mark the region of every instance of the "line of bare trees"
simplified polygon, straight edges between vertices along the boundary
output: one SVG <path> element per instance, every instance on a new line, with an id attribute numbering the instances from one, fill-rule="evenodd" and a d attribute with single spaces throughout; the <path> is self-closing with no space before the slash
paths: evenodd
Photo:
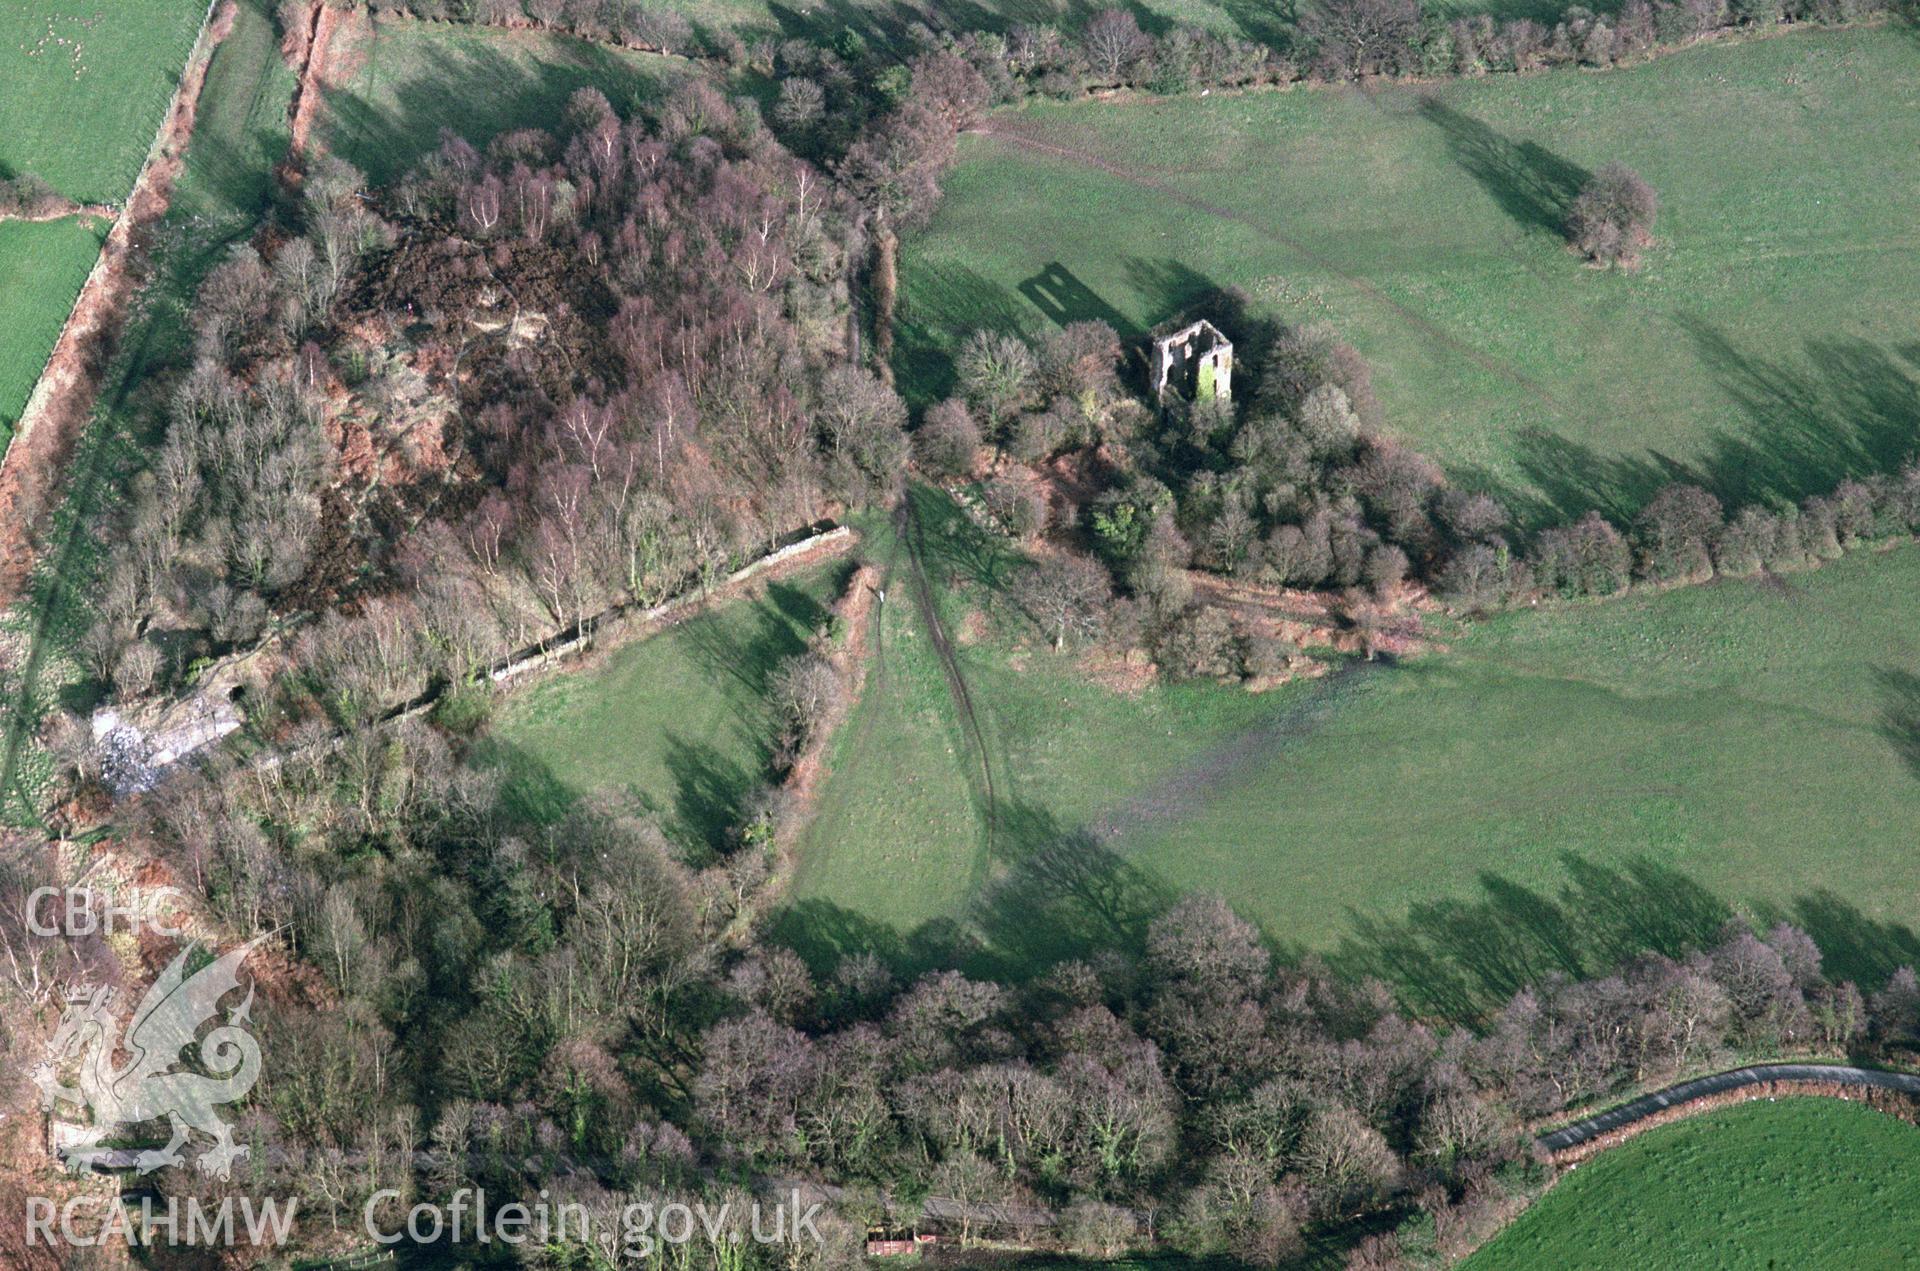
<path id="1" fill-rule="evenodd" d="M 1136 936 L 1002 984 L 948 970 L 908 973 L 894 951 L 850 938 L 809 964 L 775 940 L 730 948 L 720 937 L 762 876 L 744 865 L 758 845 L 700 858 L 644 815 L 578 803 L 562 813 L 438 732 L 415 723 L 381 737 L 363 733 L 306 769 L 214 766 L 164 787 L 134 808 L 128 827 L 234 928 L 280 927 L 322 984 L 302 996 L 283 981 L 258 1007 L 269 1064 L 243 1126 L 258 1160 L 287 1164 L 246 1184 L 300 1194 L 308 1223 L 353 1216 L 378 1187 L 399 1187 L 406 1204 L 478 1184 L 500 1203 L 541 1193 L 616 1213 L 626 1203 L 719 1194 L 757 1179 L 802 1178 L 842 1187 L 819 1247 L 741 1251 L 714 1266 L 853 1266 L 863 1233 L 917 1212 L 920 1195 L 1062 1216 L 1050 1239 L 1104 1257 L 1153 1242 L 1260 1266 L 1293 1257 L 1309 1230 L 1395 1210 L 1426 1215 L 1405 1230 L 1399 1257 L 1429 1245 L 1457 1255 L 1539 1183 L 1525 1127 L 1614 1092 L 1755 1055 L 1896 1053 L 1920 1043 L 1920 981 L 1905 967 L 1871 994 L 1825 973 L 1819 948 L 1797 928 L 1728 926 L 1696 952 L 1642 953 L 1594 980 L 1536 969 L 1519 992 L 1466 1027 L 1406 1015 L 1383 985 L 1276 959 L 1261 933 L 1217 897 L 1195 896 L 1142 916 Z M 25 928 L 19 901 L 34 878 L 21 873 L 0 910 L 8 994 L 48 991 L 32 968 L 71 954 Z M 1063 899 L 1100 894 L 1098 848 L 1060 834 L 1026 885 Z M 197 1190 L 205 1183 L 184 1171 L 161 1186 Z"/>
<path id="2" fill-rule="evenodd" d="M 996 105 L 1034 96 L 1063 99 L 1124 86 L 1167 95 L 1212 89 L 1402 76 L 1474 75 L 1624 64 L 1724 33 L 1802 23 L 1839 25 L 1872 20 L 1894 7 L 1892 0 L 1631 0 L 1607 15 L 1574 4 L 1555 22 L 1478 15 L 1450 18 L 1418 0 L 1310 0 L 1275 13 L 1274 33 L 1263 42 L 1183 24 L 1151 34 L 1127 8 L 1101 9 L 1076 27 L 1016 22 L 1003 32 L 915 29 L 906 42 L 920 57 L 945 52 L 972 67 Z M 771 73 L 781 85 L 771 118 L 786 141 L 804 153 L 839 154 L 875 110 L 905 93 L 896 49 L 880 49 L 850 31 L 834 41 L 800 39 L 728 47 L 730 61 Z"/>

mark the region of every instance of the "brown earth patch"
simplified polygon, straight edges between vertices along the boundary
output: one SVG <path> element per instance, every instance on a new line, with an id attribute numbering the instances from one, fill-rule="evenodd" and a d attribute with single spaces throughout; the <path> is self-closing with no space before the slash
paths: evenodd
<path id="1" fill-rule="evenodd" d="M 1158 667 L 1143 650 L 1131 650 L 1121 653 L 1101 648 L 1089 648 L 1078 659 L 1078 669 L 1093 683 L 1109 691 L 1128 697 L 1138 697 L 1151 687 L 1158 677 Z"/>
<path id="2" fill-rule="evenodd" d="M 1405 583 L 1383 597 L 1294 590 L 1263 586 L 1195 570 L 1189 572 L 1196 600 L 1224 611 L 1240 629 L 1279 640 L 1302 649 L 1325 647 L 1350 655 L 1407 657 L 1430 649 L 1421 616 L 1433 607 L 1423 587 Z"/>
<path id="3" fill-rule="evenodd" d="M 75 1227 L 81 1230 L 101 1221 L 120 1193 L 119 1180 L 99 1175 L 73 1175 L 54 1165 L 46 1115 L 40 1110 L 35 1087 L 24 1081 L 15 1083 L 0 1113 L 0 1248 L 7 1250 L 5 1265 L 12 1271 L 65 1271 L 76 1264 L 107 1271 L 137 1268 L 125 1243 L 109 1241 L 85 1250 L 89 1259 L 83 1265 L 69 1260 L 76 1251 L 60 1242 L 30 1237 L 27 1225 L 30 1199 L 51 1201 L 57 1211 L 76 1198 L 91 1197 L 75 1214 Z"/>
<path id="4" fill-rule="evenodd" d="M 198 890 L 148 845 L 136 839 L 108 839 L 85 850 L 84 885 L 119 899 L 154 894 L 165 888 L 189 899 L 185 905 L 167 907 L 168 925 L 177 926 L 185 937 L 223 950 L 252 936 L 226 930 L 196 898 Z M 246 971 L 258 984 L 267 1002 L 320 1009 L 336 1002 L 336 997 L 317 968 L 298 960 L 284 944 L 270 940 L 248 957 Z M 138 964 L 128 969 L 138 978 L 149 979 L 178 953 L 178 939 L 144 927 L 137 942 Z"/>
<path id="5" fill-rule="evenodd" d="M 1192 569 L 1189 573 L 1196 600 L 1223 609 L 1236 616 L 1283 621 L 1302 628 L 1331 627 L 1338 624 L 1337 607 L 1332 596 L 1326 593 L 1270 587 Z"/>
<path id="6" fill-rule="evenodd" d="M 1301 656 L 1288 658 L 1283 669 L 1277 672 L 1252 676 L 1243 681 L 1243 688 L 1249 693 L 1261 693 L 1271 691 L 1296 680 L 1317 678 L 1328 674 L 1334 668 L 1331 662 L 1315 657 Z"/>
<path id="7" fill-rule="evenodd" d="M 955 631 L 955 643 L 964 646 L 975 645 L 985 638 L 989 628 L 989 620 L 983 611 L 976 609 L 970 609 L 962 617 Z"/>
<path id="8" fill-rule="evenodd" d="M 343 11 L 321 0 L 314 0 L 307 12 L 307 32 L 302 40 L 288 42 L 295 44 L 303 59 L 299 66 L 299 80 L 290 110 L 290 158 L 296 161 L 306 153 L 314 122 L 322 102 L 326 85 L 331 82 L 329 57 L 335 34 L 343 19 Z"/>

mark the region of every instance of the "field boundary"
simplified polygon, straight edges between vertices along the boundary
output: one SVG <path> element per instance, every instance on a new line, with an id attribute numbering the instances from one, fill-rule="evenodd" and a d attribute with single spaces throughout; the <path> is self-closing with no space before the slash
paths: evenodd
<path id="1" fill-rule="evenodd" d="M 304 34 L 305 55 L 297 82 L 290 117 L 289 161 L 297 162 L 307 153 L 313 125 L 324 100 L 332 38 L 339 21 L 339 11 L 325 0 L 313 0 L 307 16 L 308 28 Z"/>
<path id="2" fill-rule="evenodd" d="M 409 12 L 384 12 L 376 16 L 369 11 L 368 21 L 398 27 L 413 26 L 497 32 L 506 35 L 542 35 L 577 40 L 584 44 L 616 51 L 668 58 L 692 64 L 725 64 L 725 57 L 701 50 L 686 51 L 645 43 L 631 43 L 616 39 L 601 38 L 575 31 L 555 23 L 547 23 L 528 17 L 513 22 L 497 23 L 425 17 Z"/>
<path id="3" fill-rule="evenodd" d="M 750 937 L 765 918 L 777 913 L 797 871 L 799 845 L 816 812 L 820 790 L 830 771 L 836 740 L 857 711 L 870 679 L 879 680 L 882 620 L 875 601 L 884 595 L 888 574 L 871 562 L 856 565 L 831 611 L 838 638 L 827 655 L 843 686 L 842 699 L 813 727 L 810 739 L 777 784 L 790 800 L 779 819 L 773 841 L 774 869 L 767 881 L 751 895 L 733 924 L 731 936 L 742 939 Z"/>
<path id="4" fill-rule="evenodd" d="M 514 681 L 589 654 L 603 655 L 651 637 L 716 603 L 740 596 L 746 586 L 765 576 L 775 577 L 846 555 L 859 540 L 853 528 L 837 524 L 759 556 L 708 587 L 695 586 L 647 609 L 637 609 L 631 604 L 613 607 L 547 638 L 496 659 L 480 672 L 497 691 L 505 692 Z M 457 686 L 438 680 L 397 705 L 391 706 L 368 723 L 368 728 L 380 728 L 429 713 Z M 341 727 L 325 738 L 290 751 L 267 751 L 253 762 L 271 769 L 290 759 L 320 755 L 342 744 L 352 731 Z M 199 752 L 197 748 L 178 755 L 167 768 L 187 760 Z M 208 740 L 216 741 L 241 727 L 236 724 Z"/>
<path id="5" fill-rule="evenodd" d="M 201 90 L 214 52 L 231 28 L 235 0 L 209 0 L 200 28 L 140 170 L 46 360 L 0 460 L 0 604 L 16 599 L 31 572 L 34 556 L 32 533 L 60 484 L 58 469 L 92 416 L 109 348 L 117 338 L 135 289 L 134 266 L 143 253 L 135 236 L 164 216 L 170 204 L 173 181 L 186 154 Z"/>
<path id="6" fill-rule="evenodd" d="M 1869 1103 L 1877 1093 L 1894 1095 L 1904 1100 L 1920 1100 L 1920 1075 L 1840 1064 L 1770 1063 L 1732 1069 L 1668 1086 L 1538 1137 L 1535 1145 L 1555 1164 L 1573 1164 L 1648 1129 L 1729 1103 L 1762 1097 L 1815 1096 L 1851 1099 L 1850 1091 L 1862 1091 Z"/>
<path id="7" fill-rule="evenodd" d="M 62 206 L 51 210 L 33 213 L 13 212 L 0 212 L 0 222 L 47 223 L 77 217 L 89 217 L 97 219 L 116 219 L 120 213 L 120 207 L 110 203 L 78 203 L 66 199 Z"/>
<path id="8" fill-rule="evenodd" d="M 485 673 L 497 686 L 595 647 L 606 652 L 655 633 L 657 627 L 688 609 L 730 597 L 733 590 L 763 574 L 793 563 L 810 564 L 842 554 L 853 546 L 857 536 L 849 526 L 839 525 L 815 533 L 757 557 L 708 588 L 694 587 L 637 613 L 626 606 L 617 606 L 576 624 L 575 634 L 552 643 L 542 642 L 495 661 Z M 606 628 L 609 623 L 630 628 L 613 635 Z"/>

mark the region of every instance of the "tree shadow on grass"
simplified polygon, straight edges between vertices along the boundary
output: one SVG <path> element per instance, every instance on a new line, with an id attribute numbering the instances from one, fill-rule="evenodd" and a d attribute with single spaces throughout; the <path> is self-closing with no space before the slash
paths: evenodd
<path id="1" fill-rule="evenodd" d="M 838 42 L 851 31 L 873 48 L 906 58 L 924 45 L 923 27 L 938 33 L 1003 33 L 1020 24 L 1055 27 L 1072 37 L 1103 9 L 1118 8 L 1131 14 L 1145 33 L 1158 36 L 1172 29 L 1175 21 L 1137 0 L 976 0 L 889 0 L 885 3 L 861 3 L 857 0 L 825 0 L 804 10 L 776 2 L 768 5 L 781 36 L 823 43 Z M 736 27 L 735 32 L 745 37 L 749 31 Z"/>
<path id="2" fill-rule="evenodd" d="M 1608 865 L 1565 852 L 1560 859 L 1568 879 L 1552 896 L 1488 872 L 1480 874 L 1480 896 L 1417 904 L 1399 921 L 1352 913 L 1354 931 L 1328 961 L 1346 974 L 1376 977 L 1393 989 L 1405 1007 L 1416 1014 L 1471 1026 L 1481 1024 L 1519 991 L 1554 976 L 1590 978 L 1607 974 L 1649 951 L 1675 959 L 1715 945 L 1736 913 L 1730 904 L 1678 870 L 1643 856 Z M 1920 938 L 1906 925 L 1873 919 L 1830 890 L 1822 889 L 1783 905 L 1758 903 L 1749 908 L 1759 928 L 1787 921 L 1805 930 L 1822 950 L 1827 972 L 1872 992 L 1900 965 L 1920 965 Z"/>
<path id="3" fill-rule="evenodd" d="M 1469 1024 L 1482 1020 L 1520 990 L 1555 974 L 1578 978 L 1602 974 L 1636 954 L 1651 951 L 1674 957 L 1710 944 L 1734 913 L 1731 907 L 1679 871 L 1642 856 L 1618 865 L 1603 865 L 1566 852 L 1560 859 L 1569 878 L 1554 896 L 1486 871 L 1478 876 L 1482 895 L 1417 904 L 1400 920 L 1389 920 L 1349 910 L 1354 930 L 1329 960 L 1345 973 L 1375 977 L 1390 985 L 1414 1013 Z"/>
<path id="4" fill-rule="evenodd" d="M 1728 504 L 1793 501 L 1827 492 L 1842 480 L 1892 470 L 1911 455 L 1920 421 L 1920 380 L 1897 351 L 1855 337 L 1807 340 L 1804 366 L 1741 351 L 1719 330 L 1695 316 L 1683 314 L 1678 318 L 1702 359 L 1747 416 L 1747 428 L 1718 432 L 1703 468 L 1703 483 Z"/>
<path id="5" fill-rule="evenodd" d="M 1735 908 L 1680 871 L 1642 855 L 1613 865 L 1566 853 L 1560 858 L 1568 879 L 1551 895 L 1487 871 L 1479 876 L 1480 894 L 1414 905 L 1402 919 L 1386 919 L 1349 911 L 1353 930 L 1325 960 L 1340 975 L 1378 979 L 1417 1017 L 1471 1027 L 1482 1026 L 1518 992 L 1554 978 L 1588 979 L 1610 974 L 1638 955 L 1653 953 L 1677 959 L 1718 944 Z M 904 980 L 941 968 L 1010 983 L 1028 983 L 1065 959 L 1090 959 L 1107 950 L 1138 957 L 1150 923 L 1179 899 L 1174 888 L 1083 834 L 1061 828 L 1046 812 L 1015 804 L 1002 811 L 1001 873 L 976 898 L 965 925 L 943 918 L 904 932 L 884 919 L 815 898 L 788 907 L 775 924 L 775 938 L 798 951 L 817 974 L 826 975 L 848 954 L 874 953 Z M 1920 937 L 1907 925 L 1870 918 L 1856 906 L 1824 888 L 1783 906 L 1756 904 L 1750 910 L 1759 928 L 1790 921 L 1807 932 L 1822 950 L 1827 972 L 1872 993 L 1901 965 L 1920 965 Z M 1268 933 L 1269 941 L 1286 961 L 1303 955 Z"/>
<path id="6" fill-rule="evenodd" d="M 820 44 L 841 43 L 851 34 L 871 47 L 886 49 L 905 47 L 911 24 L 903 10 L 890 6 L 867 7 L 849 0 L 825 0 L 802 9 L 777 2 L 767 5 L 782 38 L 799 39 Z"/>
<path id="7" fill-rule="evenodd" d="M 818 975 L 830 974 L 843 958 L 856 954 L 874 954 L 900 979 L 911 979 L 934 969 L 958 969 L 972 977 L 1010 983 L 1028 982 L 1064 960 L 1091 958 L 1106 950 L 1138 955 L 1143 949 L 1148 924 L 1178 898 L 1171 888 L 1150 873 L 1130 864 L 1085 833 L 1061 828 L 1050 813 L 1018 803 L 1001 807 L 995 851 L 997 873 L 975 896 L 963 918 L 937 918 L 904 930 L 884 917 L 883 896 L 865 912 L 826 899 L 806 899 L 787 906 L 773 924 L 774 939 L 794 949 Z"/>
<path id="8" fill-rule="evenodd" d="M 1179 895 L 1158 876 L 1127 861 L 1085 830 L 1062 827 L 1050 812 L 1018 801 L 1002 804 L 994 847 L 998 875 L 979 893 L 970 915 L 990 949 L 1029 976 L 1061 961 L 1090 958 L 1103 951 L 1116 950 L 1135 957 L 1144 950 L 1148 925 L 1177 901 Z"/>
<path id="9" fill-rule="evenodd" d="M 707 676 L 738 691 L 728 692 L 736 722 L 743 734 L 763 745 L 770 744 L 766 699 L 773 675 L 784 660 L 804 651 L 811 636 L 828 620 L 829 610 L 805 590 L 788 583 L 769 583 L 759 595 L 714 608 L 687 621 L 674 633 Z"/>
<path id="10" fill-rule="evenodd" d="M 1515 142 L 1487 124 L 1450 107 L 1435 97 L 1426 97 L 1419 106 L 1420 115 L 1443 131 L 1451 158 L 1488 193 L 1506 214 L 1524 227 L 1556 235 L 1562 234 L 1573 200 L 1592 175 L 1587 170 L 1530 141 Z"/>
<path id="11" fill-rule="evenodd" d="M 1052 261 L 1041 272 L 1018 283 L 1018 291 L 1049 320 L 1061 328 L 1078 321 L 1102 321 L 1119 333 L 1128 330 L 1131 325 L 1123 315 L 1059 261 Z"/>
<path id="12" fill-rule="evenodd" d="M 343 87 L 327 91 L 326 108 L 329 147 L 363 171 L 375 187 L 393 182 L 439 145 L 443 128 L 482 148 L 498 134 L 521 128 L 553 129 L 560 123 L 568 97 L 582 87 L 598 88 L 623 114 L 663 95 L 673 80 L 663 59 L 656 73 L 641 60 L 591 42 L 554 35 L 537 56 L 508 57 L 475 28 L 459 38 L 425 44 L 415 30 L 403 32 L 422 53 L 414 64 L 379 66 L 381 83 L 391 86 L 391 104 Z M 502 34 L 500 45 L 513 38 L 516 47 L 535 47 L 524 33 Z M 382 56 L 376 42 L 373 57 Z"/>
<path id="13" fill-rule="evenodd" d="M 1830 977 L 1853 980 L 1865 993 L 1881 988 L 1893 971 L 1903 965 L 1920 967 L 1920 938 L 1908 925 L 1869 918 L 1856 906 L 1826 888 L 1796 899 L 1784 909 L 1768 907 L 1755 911 L 1763 923 L 1786 921 L 1797 925 L 1811 936 L 1823 954 L 1823 968 Z"/>
<path id="14" fill-rule="evenodd" d="M 1507 505 L 1522 526 L 1533 531 L 1597 511 L 1621 525 L 1629 524 L 1663 486 L 1677 481 L 1700 485 L 1731 509 L 1750 504 L 1782 506 L 1830 492 L 1840 481 L 1893 471 L 1911 455 L 1920 418 L 1920 364 L 1910 350 L 1847 337 L 1806 341 L 1803 359 L 1771 358 L 1742 351 L 1720 330 L 1693 315 L 1678 314 L 1675 321 L 1744 419 L 1708 434 L 1697 458 L 1679 459 L 1655 450 L 1610 453 L 1545 428 L 1524 430 L 1514 437 L 1515 462 L 1526 481 L 1507 484 L 1483 470 L 1455 468 L 1458 483 L 1493 493 Z"/>
<path id="15" fill-rule="evenodd" d="M 785 582 L 771 582 L 757 595 L 699 615 L 673 633 L 707 677 L 734 688 L 725 694 L 738 736 L 755 758 L 751 769 L 728 757 L 717 746 L 668 732 L 666 765 L 675 785 L 670 808 L 660 809 L 669 837 L 693 854 L 725 851 L 729 832 L 738 822 L 746 796 L 768 776 L 774 748 L 773 725 L 767 702 L 774 675 L 784 661 L 805 651 L 810 637 L 828 621 L 829 610 L 803 588 Z"/>
<path id="16" fill-rule="evenodd" d="M 738 824 L 745 799 L 762 777 L 722 753 L 717 747 L 668 733 L 665 763 L 674 786 L 669 808 L 654 809 L 662 817 L 662 831 L 695 864 L 703 863 L 726 851 L 730 830 Z"/>
<path id="17" fill-rule="evenodd" d="M 502 810 L 520 830 L 534 830 L 563 821 L 581 806 L 583 796 L 558 777 L 547 763 L 518 745 L 489 734 L 476 742 L 471 753 L 471 762 L 477 767 L 494 771 L 501 781 L 500 800 Z"/>
<path id="18" fill-rule="evenodd" d="M 669 733 L 666 737 L 665 765 L 672 781 L 671 791 L 650 791 L 631 785 L 618 792 L 595 796 L 592 802 L 612 810 L 637 812 L 651 818 L 688 861 L 701 865 L 728 847 L 728 831 L 737 823 L 743 803 L 759 776 L 712 745 Z M 470 758 L 476 766 L 498 774 L 501 808 L 517 833 L 535 835 L 586 808 L 590 797 L 557 774 L 544 759 L 515 743 L 490 734 L 476 741 Z"/>
<path id="19" fill-rule="evenodd" d="M 1920 779 L 1920 676 L 1897 668 L 1883 667 L 1873 671 L 1876 686 L 1882 694 L 1880 731 L 1914 776 Z"/>
<path id="20" fill-rule="evenodd" d="M 988 956 L 976 935 L 951 918 L 928 920 L 905 932 L 885 918 L 823 898 L 810 898 L 785 906 L 771 924 L 770 939 L 795 951 L 818 979 L 830 976 L 844 959 L 858 955 L 876 956 L 899 980 L 910 981 L 932 970 L 961 969 L 990 975 L 999 965 Z"/>
<path id="21" fill-rule="evenodd" d="M 1024 559 L 1005 539 L 980 527 L 948 493 L 933 487 L 914 484 L 908 492 L 919 529 L 919 542 L 933 585 L 943 590 L 954 582 L 978 585 L 985 590 L 988 601 L 999 594 L 1018 572 Z"/>
<path id="22" fill-rule="evenodd" d="M 231 36 L 216 47 L 199 104 L 187 167 L 174 200 L 176 206 L 219 218 L 239 214 L 255 219 L 286 194 L 282 186 L 272 178 L 272 169 L 285 157 L 290 139 L 283 119 L 265 125 L 253 117 L 256 89 L 279 73 L 279 52 L 273 40 L 270 7 L 262 0 L 242 0 L 260 25 L 261 37 L 252 40 Z"/>
<path id="23" fill-rule="evenodd" d="M 1239 303 L 1210 276 L 1173 257 L 1150 258 L 1130 255 L 1122 261 L 1129 288 L 1148 299 L 1148 312 L 1156 316 L 1155 324 L 1205 317 L 1227 332 L 1237 342 L 1243 337 L 1231 328 L 1232 315 L 1221 312 Z M 1146 333 L 1129 324 L 1116 328 L 1123 335 Z"/>
<path id="24" fill-rule="evenodd" d="M 1219 0 L 1219 7 L 1233 22 L 1243 38 L 1284 53 L 1294 48 L 1299 42 L 1296 14 L 1306 7 L 1295 0 L 1276 3 L 1271 0 Z"/>
<path id="25" fill-rule="evenodd" d="M 895 347 L 892 359 L 903 395 L 914 408 L 921 409 L 955 393 L 957 381 L 956 357 L 969 335 L 978 329 L 1023 335 L 1031 324 L 1032 312 L 1019 302 L 1013 291 L 970 266 L 910 260 L 902 272 L 900 299 L 895 318 Z"/>

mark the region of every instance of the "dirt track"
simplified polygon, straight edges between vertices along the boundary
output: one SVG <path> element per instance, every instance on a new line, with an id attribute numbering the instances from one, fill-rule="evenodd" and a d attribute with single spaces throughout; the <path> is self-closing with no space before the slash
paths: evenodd
<path id="1" fill-rule="evenodd" d="M 1678 1083 L 1539 1137 L 1536 1142 L 1542 1151 L 1562 1162 L 1577 1160 L 1621 1141 L 1638 1131 L 1726 1101 L 1725 1096 L 1756 1087 L 1760 1092 L 1830 1094 L 1843 1098 L 1840 1089 L 1891 1092 L 1901 1096 L 1920 1097 L 1920 1076 L 1844 1065 L 1776 1063 L 1750 1066 Z"/>
<path id="2" fill-rule="evenodd" d="M 978 757 L 982 773 L 987 855 L 991 857 L 998 826 L 998 800 L 990 755 L 969 688 L 954 655 L 951 642 L 934 602 L 923 562 L 922 532 L 919 520 L 912 511 L 910 498 L 903 497 L 896 510 L 895 527 L 897 535 L 906 543 L 913 580 L 915 600 L 931 642 L 940 660 L 964 729 Z"/>

